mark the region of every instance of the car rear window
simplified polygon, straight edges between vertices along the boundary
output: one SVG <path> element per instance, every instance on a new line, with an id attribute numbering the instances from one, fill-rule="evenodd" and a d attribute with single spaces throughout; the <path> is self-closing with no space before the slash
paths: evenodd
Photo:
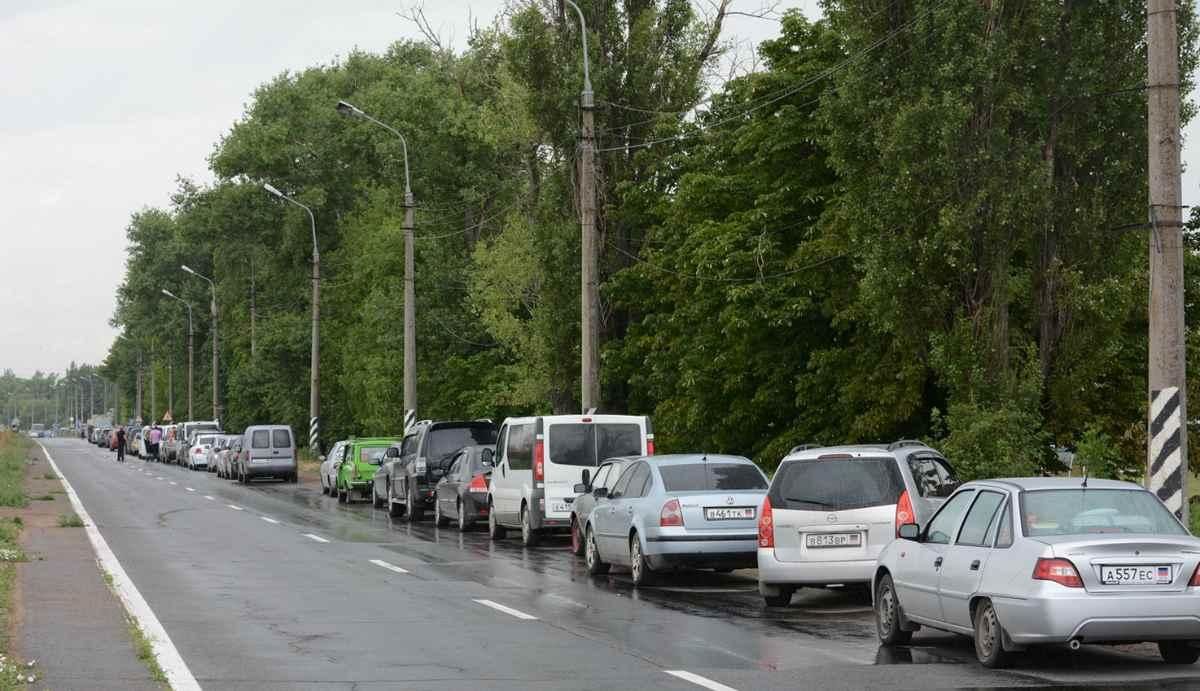
<path id="1" fill-rule="evenodd" d="M 931 456 L 918 456 L 908 456 L 908 465 L 919 495 L 923 497 L 943 498 L 949 496 L 960 484 L 952 468 L 942 459 Z"/>
<path id="2" fill-rule="evenodd" d="M 619 456 L 640 456 L 643 452 L 642 427 L 636 423 L 557 423 L 549 426 L 547 457 L 553 463 L 565 465 L 595 467 L 600 461 Z"/>
<path id="3" fill-rule="evenodd" d="M 275 448 L 291 448 L 291 435 L 288 430 L 280 429 L 272 431 L 272 443 Z"/>
<path id="4" fill-rule="evenodd" d="M 450 456 L 462 448 L 468 446 L 482 446 L 495 445 L 497 438 L 497 431 L 493 426 L 486 424 L 450 427 L 438 427 L 429 432 L 425 457 L 433 462 Z"/>
<path id="5" fill-rule="evenodd" d="M 893 458 L 849 458 L 797 460 L 784 463 L 777 472 L 771 489 L 770 498 L 773 507 L 791 510 L 846 510 L 896 504 L 903 487 L 903 480 Z"/>
<path id="6" fill-rule="evenodd" d="M 384 455 L 388 447 L 365 447 L 360 450 L 360 462 L 369 463 L 373 460 L 380 460 Z"/>
<path id="7" fill-rule="evenodd" d="M 196 439 L 195 445 L 199 446 L 208 445 L 212 445 L 214 437 L 210 436 L 198 436 Z"/>
<path id="8" fill-rule="evenodd" d="M 266 430 L 257 430 L 252 433 L 252 439 L 251 448 L 270 448 L 270 433 Z"/>
<path id="9" fill-rule="evenodd" d="M 747 464 L 715 463 L 697 463 L 684 465 L 666 465 L 658 467 L 666 492 L 762 490 L 767 489 L 767 482 L 761 471 L 755 466 Z"/>
<path id="10" fill-rule="evenodd" d="M 1094 489 L 1030 490 L 1021 494 L 1022 533 L 1027 537 L 1113 533 L 1128 533 L 1178 535 L 1187 533 L 1179 523 L 1153 494 L 1144 490 Z"/>

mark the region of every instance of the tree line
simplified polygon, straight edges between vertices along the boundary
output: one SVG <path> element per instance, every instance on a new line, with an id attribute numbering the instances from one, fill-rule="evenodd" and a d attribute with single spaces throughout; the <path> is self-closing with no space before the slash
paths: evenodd
<path id="1" fill-rule="evenodd" d="M 685 0 L 586 0 L 590 56 L 596 97 L 598 226 L 600 235 L 602 410 L 651 413 L 661 449 L 742 453 L 770 467 L 793 445 L 924 438 L 944 449 L 965 476 L 1030 473 L 1054 464 L 1054 446 L 1077 447 L 1109 476 L 1137 476 L 1145 449 L 1147 244 L 1144 6 L 1136 1 L 1029 0 L 1022 3 L 871 0 L 828 0 L 819 21 L 788 12 L 776 38 L 759 45 L 760 69 L 709 88 L 723 51 L 728 2 L 707 17 Z M 529 0 L 472 34 L 461 52 L 430 41 L 400 41 L 381 54 L 361 52 L 266 82 L 210 155 L 211 185 L 181 180 L 167 208 L 143 208 L 128 223 L 128 263 L 112 323 L 123 330 L 102 367 L 132 401 L 138 353 L 155 372 L 159 408 L 182 411 L 187 312 L 160 292 L 164 287 L 193 304 L 197 335 L 194 404 L 200 418 L 210 410 L 208 285 L 178 269 L 185 263 L 215 280 L 220 311 L 221 385 L 227 428 L 271 420 L 307 429 L 310 239 L 308 216 L 262 191 L 267 181 L 313 209 L 322 259 L 322 437 L 397 433 L 403 417 L 403 162 L 399 140 L 371 124 L 341 117 L 333 106 L 346 99 L 407 136 L 415 205 L 419 417 L 452 418 L 577 411 L 579 403 L 579 94 L 582 77 L 578 28 L 553 0 Z M 1191 5 L 1180 4 L 1182 73 L 1195 72 L 1198 35 Z M 167 401 L 167 365 L 174 366 L 174 400 Z M 1197 287 L 1189 270 L 1189 319 Z"/>

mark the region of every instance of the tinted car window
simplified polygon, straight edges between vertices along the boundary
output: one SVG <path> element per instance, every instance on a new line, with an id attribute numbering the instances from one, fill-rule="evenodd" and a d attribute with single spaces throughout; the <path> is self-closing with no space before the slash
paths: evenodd
<path id="1" fill-rule="evenodd" d="M 947 462 L 939 458 L 924 456 L 908 456 L 908 462 L 909 468 L 918 492 L 921 497 L 948 497 L 958 485 L 957 478 Z"/>
<path id="2" fill-rule="evenodd" d="M 648 466 L 644 463 L 639 463 L 634 473 L 631 477 L 625 492 L 621 495 L 630 498 L 636 498 L 645 496 L 650 484 L 650 471 Z"/>
<path id="3" fill-rule="evenodd" d="M 666 465 L 658 467 L 666 492 L 706 491 L 762 490 L 767 488 L 767 483 L 762 473 L 756 466 L 748 464 L 714 463 L 697 463 L 684 465 Z"/>
<path id="4" fill-rule="evenodd" d="M 509 468 L 515 470 L 532 469 L 533 444 L 534 440 L 533 423 L 510 426 L 508 436 L 507 453 Z"/>
<path id="5" fill-rule="evenodd" d="M 366 463 L 369 463 L 373 460 L 377 461 L 381 460 L 386 451 L 387 447 L 363 447 L 360 451 L 359 461 Z"/>
<path id="6" fill-rule="evenodd" d="M 274 448 L 291 448 L 291 436 L 289 430 L 277 429 L 272 432 L 272 440 Z"/>
<path id="7" fill-rule="evenodd" d="M 428 434 L 426 446 L 426 457 L 431 460 L 440 459 L 466 446 L 496 444 L 496 429 L 490 425 L 472 425 L 460 427 L 440 427 L 436 428 Z"/>
<path id="8" fill-rule="evenodd" d="M 593 488 L 600 487 L 607 487 L 606 483 L 609 475 L 613 467 L 610 463 L 601 467 L 592 479 L 591 485 Z"/>
<path id="9" fill-rule="evenodd" d="M 1028 491 L 1022 494 L 1022 528 L 1025 536 L 1032 537 L 1051 535 L 1073 535 L 1103 533 L 1132 533 L 1178 535 L 1186 532 L 1155 495 L 1143 490 L 1080 489 Z"/>
<path id="10" fill-rule="evenodd" d="M 611 490 L 610 495 L 623 494 L 627 489 L 630 483 L 631 479 L 635 474 L 638 468 L 645 464 L 637 464 L 626 469 L 620 476 L 616 483 Z"/>
<path id="11" fill-rule="evenodd" d="M 929 524 L 926 533 L 926 542 L 940 544 L 948 544 L 960 518 L 975 494 L 972 489 L 956 494 L 945 503 Z"/>
<path id="12" fill-rule="evenodd" d="M 1013 542 L 1012 515 L 1012 506 L 1011 502 L 1005 506 L 1000 518 L 996 531 L 996 536 L 995 547 L 1000 548 L 1012 547 Z"/>
<path id="13" fill-rule="evenodd" d="M 269 448 L 270 444 L 270 435 L 268 430 L 257 430 L 252 433 L 252 437 L 251 444 L 252 448 Z"/>
<path id="14" fill-rule="evenodd" d="M 405 457 L 416 454 L 417 449 L 417 443 L 420 438 L 416 435 L 411 435 L 403 439 L 401 447 L 401 456 Z"/>
<path id="15" fill-rule="evenodd" d="M 636 424 L 602 423 L 559 423 L 548 426 L 548 459 L 553 463 L 576 466 L 594 467 L 603 459 L 619 456 L 641 455 L 642 451 L 642 440 L 641 427 Z"/>
<path id="16" fill-rule="evenodd" d="M 831 459 L 802 460 L 786 462 L 778 470 L 772 486 L 770 498 L 773 507 L 794 510 L 848 510 L 896 503 L 903 488 L 903 480 L 893 458 L 838 458 Z"/>
<path id="17" fill-rule="evenodd" d="M 959 533 L 957 544 L 973 546 L 981 546 L 989 543 L 986 537 L 990 527 L 994 524 L 994 517 L 1000 505 L 1003 501 L 1003 495 L 995 492 L 981 491 L 968 511 Z"/>

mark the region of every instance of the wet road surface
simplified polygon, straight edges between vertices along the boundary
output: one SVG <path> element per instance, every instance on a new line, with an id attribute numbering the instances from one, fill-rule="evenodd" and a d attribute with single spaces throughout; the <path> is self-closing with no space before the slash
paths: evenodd
<path id="1" fill-rule="evenodd" d="M 765 609 L 750 571 L 726 575 L 698 572 L 667 577 L 657 586 L 634 589 L 626 572 L 590 578 L 563 538 L 526 550 L 516 538 L 492 543 L 482 528 L 466 534 L 425 521 L 411 525 L 363 502 L 348 506 L 321 495 L 319 486 L 264 483 L 242 486 L 205 473 L 132 459 L 118 466 L 112 453 L 78 440 L 54 439 L 45 445 L 204 688 L 405 689 L 800 689 L 1041 687 L 1063 684 L 1118 688 L 1190 688 L 1200 685 L 1200 667 L 1165 666 L 1150 647 L 1043 650 L 1023 655 L 1019 669 L 995 673 L 978 665 L 966 638 L 922 631 L 907 648 L 881 649 L 876 642 L 869 601 L 830 590 L 802 590 L 787 609 Z"/>

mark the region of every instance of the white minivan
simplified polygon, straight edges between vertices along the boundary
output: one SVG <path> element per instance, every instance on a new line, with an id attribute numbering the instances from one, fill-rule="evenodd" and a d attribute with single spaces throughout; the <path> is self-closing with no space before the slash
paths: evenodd
<path id="1" fill-rule="evenodd" d="M 489 491 L 489 534 L 493 540 L 504 538 L 508 528 L 521 530 L 522 540 L 526 546 L 535 546 L 541 533 L 570 531 L 571 505 L 575 497 L 574 486 L 582 481 L 583 472 L 612 457 L 653 455 L 655 438 L 648 416 L 595 414 L 590 415 L 561 415 L 509 418 L 500 427 Z"/>

